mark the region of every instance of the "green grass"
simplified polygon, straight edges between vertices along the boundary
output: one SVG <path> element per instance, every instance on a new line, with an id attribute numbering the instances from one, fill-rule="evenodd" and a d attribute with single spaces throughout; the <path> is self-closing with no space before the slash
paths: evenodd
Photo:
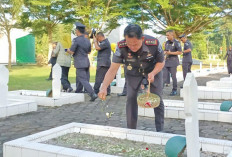
<path id="1" fill-rule="evenodd" d="M 9 90 L 18 90 L 22 89 L 35 90 L 46 90 L 51 88 L 52 86 L 52 81 L 48 81 L 46 80 L 48 77 L 50 73 L 51 67 L 49 66 L 43 66 L 43 67 L 32 65 L 25 65 L 21 66 L 12 66 L 12 69 L 10 69 L 10 76 L 8 86 L 9 86 Z M 70 68 L 69 75 L 69 79 L 70 83 L 75 83 L 76 74 L 76 70 L 73 66 Z M 95 73 L 96 69 L 95 68 L 91 68 L 90 71 L 90 82 L 94 82 L 95 77 Z"/>
<path id="2" fill-rule="evenodd" d="M 46 90 L 51 88 L 52 86 L 52 81 L 48 81 L 46 80 L 48 77 L 50 73 L 51 67 L 49 66 L 44 66 L 42 67 L 34 65 L 23 65 L 21 66 L 12 66 L 12 69 L 10 69 L 10 75 L 9 82 L 8 87 L 9 85 L 9 90 L 18 90 L 22 89 L 33 90 Z M 76 79 L 76 70 L 73 66 L 70 68 L 69 75 L 69 80 L 71 83 L 75 83 Z M 95 80 L 96 67 L 91 67 L 90 70 L 90 82 L 94 82 Z M 207 64 L 209 62 L 203 62 L 203 67 L 201 68 L 209 68 L 210 66 L 211 65 Z M 193 65 L 191 70 L 195 70 L 200 68 L 200 66 L 198 65 Z M 178 71 L 182 71 L 182 66 L 178 66 Z M 124 70 L 122 67 L 122 77 L 124 77 Z M 213 67 L 217 67 L 215 63 L 213 63 Z M 223 62 L 221 62 L 220 66 L 223 66 Z"/>

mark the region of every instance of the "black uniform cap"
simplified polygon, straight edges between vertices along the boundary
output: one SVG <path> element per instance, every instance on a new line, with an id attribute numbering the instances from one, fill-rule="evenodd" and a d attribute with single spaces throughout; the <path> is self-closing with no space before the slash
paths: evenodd
<path id="1" fill-rule="evenodd" d="M 85 29 L 86 26 L 79 22 L 76 22 L 75 25 L 76 25 L 76 29 L 80 28 Z"/>
<path id="2" fill-rule="evenodd" d="M 183 34 L 179 36 L 179 38 L 186 37 L 186 36 L 187 35 Z"/>

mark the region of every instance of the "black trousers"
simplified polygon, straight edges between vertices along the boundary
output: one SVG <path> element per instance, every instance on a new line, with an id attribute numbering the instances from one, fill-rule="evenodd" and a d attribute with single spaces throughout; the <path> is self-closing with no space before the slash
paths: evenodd
<path id="1" fill-rule="evenodd" d="M 191 68 L 192 64 L 191 62 L 186 62 L 182 63 L 183 76 L 184 80 L 185 80 L 187 73 L 191 72 Z"/>
<path id="2" fill-rule="evenodd" d="M 109 68 L 110 67 L 99 66 L 98 68 L 97 66 L 96 76 L 95 78 L 94 91 L 96 94 L 100 92 L 99 91 L 102 81 L 103 82 L 105 75 L 107 72 Z M 111 93 L 110 86 L 110 84 L 107 88 L 107 93 L 109 94 Z"/>
<path id="3" fill-rule="evenodd" d="M 89 82 L 89 68 L 80 68 L 76 69 L 76 93 L 81 93 L 84 86 L 85 90 L 86 88 L 87 94 L 88 92 L 91 96 L 94 92 L 93 89 Z"/>
<path id="4" fill-rule="evenodd" d="M 227 62 L 228 74 L 232 74 L 232 60 L 227 59 Z"/>
<path id="5" fill-rule="evenodd" d="M 171 75 L 173 83 L 173 87 L 172 91 L 176 91 L 177 89 L 177 80 L 176 76 L 177 70 L 177 66 L 173 67 L 164 67 L 163 70 L 163 82 L 167 82 L 167 78 L 170 77 L 169 74 L 170 72 L 171 74 Z"/>
<path id="6" fill-rule="evenodd" d="M 140 88 L 141 83 L 143 78 L 141 75 L 141 77 L 131 76 L 127 75 L 127 102 L 126 107 L 127 123 L 127 127 L 131 129 L 136 129 L 137 125 L 138 114 L 138 110 L 137 97 L 138 91 Z M 155 108 L 154 107 L 155 119 L 156 131 L 160 132 L 161 131 L 163 130 L 164 124 L 164 104 L 161 96 L 162 94 L 162 87 L 155 87 L 153 82 L 151 85 L 150 89 L 151 93 L 154 93 L 160 96 L 161 99 L 159 107 Z"/>
<path id="7" fill-rule="evenodd" d="M 62 70 L 61 83 L 63 87 L 64 90 L 66 90 L 71 87 L 70 83 L 68 79 L 68 76 L 70 67 L 61 66 Z"/>

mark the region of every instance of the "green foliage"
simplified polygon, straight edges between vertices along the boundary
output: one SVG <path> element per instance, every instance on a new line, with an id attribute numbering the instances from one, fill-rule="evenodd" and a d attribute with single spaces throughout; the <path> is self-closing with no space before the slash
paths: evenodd
<path id="1" fill-rule="evenodd" d="M 225 55 L 227 51 L 227 49 L 226 38 L 227 37 L 223 36 L 222 45 L 222 57 L 223 59 Z"/>
<path id="2" fill-rule="evenodd" d="M 6 35 L 8 39 L 9 49 L 8 66 L 10 69 L 11 67 L 12 49 L 11 38 L 10 34 L 12 29 L 13 28 L 17 26 L 17 23 L 14 21 L 17 21 L 18 17 L 19 13 L 20 14 L 22 7 L 22 0 L 0 0 L 0 34 L 6 34 Z"/>
<path id="3" fill-rule="evenodd" d="M 192 52 L 193 58 L 204 59 L 206 59 L 208 55 L 207 52 L 207 45 L 205 41 L 206 41 L 206 38 L 207 36 L 201 33 L 197 33 L 192 36 L 193 50 Z"/>
<path id="4" fill-rule="evenodd" d="M 105 32 L 110 31 L 118 26 L 119 26 L 118 21 L 123 15 L 122 13 L 122 9 L 120 8 L 121 4 L 120 5 L 119 0 L 103 0 L 105 1 L 99 0 L 90 0 L 86 1 L 80 0 L 69 0 L 69 2 L 75 10 L 75 14 L 78 20 L 87 26 L 87 31 L 91 32 L 90 31 L 92 27 L 93 28 L 97 29 L 97 31 L 101 31 Z"/>
<path id="5" fill-rule="evenodd" d="M 38 65 L 46 65 L 48 62 L 48 56 L 47 56 L 49 49 L 47 45 L 49 44 L 47 43 L 49 43 L 47 34 L 43 33 L 45 34 L 39 35 L 38 34 L 35 38 L 35 42 L 36 54 L 36 60 Z"/>
<path id="6" fill-rule="evenodd" d="M 211 23 L 218 19 L 226 16 L 227 15 L 231 15 L 231 8 L 232 4 L 231 0 L 222 0 L 224 1 L 210 0 L 205 1 L 199 0 L 178 1 L 168 0 L 146 0 L 148 1 L 140 0 L 134 0 L 134 4 L 137 4 L 137 6 L 133 6 L 128 12 L 129 12 L 133 15 L 129 16 L 137 21 L 142 19 L 138 19 L 138 15 L 133 11 L 138 8 L 147 14 L 143 15 L 147 17 L 146 20 L 154 24 L 153 29 L 155 29 L 154 32 L 164 33 L 163 31 L 168 29 L 172 29 L 176 31 L 176 35 L 178 36 L 183 33 L 187 34 L 191 34 L 203 31 L 204 29 L 208 28 Z"/>
<path id="7" fill-rule="evenodd" d="M 61 0 L 25 0 L 24 3 L 25 8 L 23 14 L 22 12 L 21 20 L 21 24 L 24 28 L 28 27 L 32 28 L 34 34 L 39 34 L 44 33 L 48 34 L 50 44 L 52 41 L 52 32 L 59 23 L 64 23 L 69 22 L 74 20 L 74 15 L 73 17 L 74 12 L 71 5 L 67 1 Z"/>

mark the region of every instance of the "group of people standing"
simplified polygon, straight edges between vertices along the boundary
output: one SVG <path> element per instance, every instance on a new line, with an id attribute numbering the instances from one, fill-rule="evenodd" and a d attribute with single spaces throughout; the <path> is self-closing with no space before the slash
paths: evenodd
<path id="1" fill-rule="evenodd" d="M 80 93 L 87 92 L 91 98 L 90 101 L 94 101 L 97 97 L 98 92 L 105 75 L 109 68 L 111 64 L 111 47 L 110 43 L 107 39 L 102 32 L 98 32 L 97 34 L 93 36 L 93 40 L 96 50 L 98 50 L 97 61 L 97 66 L 95 82 L 93 89 L 89 82 L 90 76 L 90 62 L 88 56 L 91 52 L 91 44 L 89 39 L 88 34 L 85 30 L 85 25 L 81 24 L 80 22 L 75 23 L 76 27 L 76 32 L 77 37 L 73 39 L 72 44 L 70 49 L 65 50 L 60 42 L 53 42 L 53 49 L 50 61 L 48 61 L 52 64 L 52 68 L 57 62 L 61 66 L 62 70 L 61 82 L 64 91 L 68 92 L 72 92 L 73 90 L 68 79 L 68 75 L 71 64 L 71 56 L 74 60 L 74 66 L 76 69 L 76 89 L 75 93 Z M 107 95 L 110 95 L 110 86 L 108 86 Z M 52 80 L 52 70 L 48 79 L 48 80 Z"/>

